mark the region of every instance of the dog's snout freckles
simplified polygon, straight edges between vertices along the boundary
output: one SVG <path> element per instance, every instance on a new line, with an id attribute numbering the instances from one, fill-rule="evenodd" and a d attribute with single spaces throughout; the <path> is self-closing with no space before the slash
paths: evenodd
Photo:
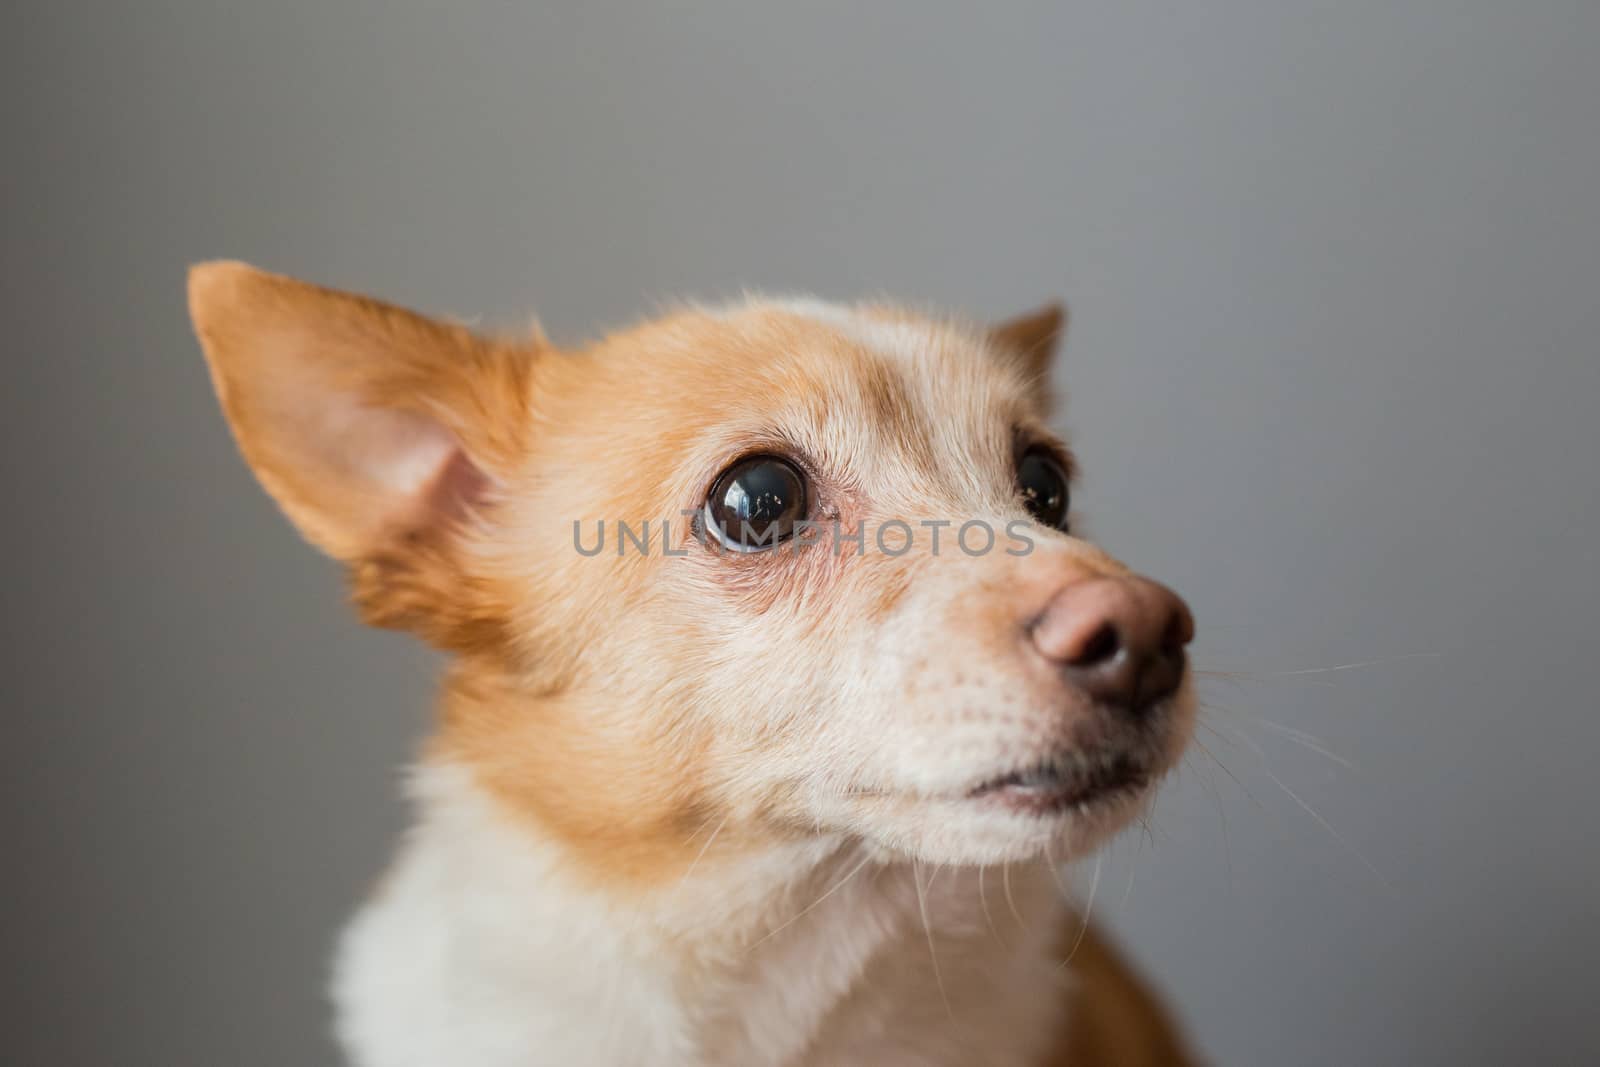
<path id="1" fill-rule="evenodd" d="M 878 634 L 882 642 L 915 646 L 914 668 L 900 678 L 904 733 L 892 749 L 897 777 L 929 792 L 948 792 L 996 770 L 1065 751 L 1141 746 L 1148 748 L 1151 766 L 1166 765 L 1183 743 L 1187 701 L 1182 687 L 1187 675 L 1186 646 L 1193 634 L 1193 620 L 1185 604 L 1165 586 L 1133 574 L 1098 550 L 1064 542 L 1046 547 L 1034 557 L 1002 562 L 969 560 L 919 568 L 893 624 Z"/>

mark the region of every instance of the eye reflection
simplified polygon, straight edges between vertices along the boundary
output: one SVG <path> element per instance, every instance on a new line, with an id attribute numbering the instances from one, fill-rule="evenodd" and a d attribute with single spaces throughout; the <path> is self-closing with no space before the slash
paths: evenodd
<path id="1" fill-rule="evenodd" d="M 779 457 L 762 455 L 744 459 L 717 477 L 705 505 L 706 527 L 725 547 L 744 552 L 753 552 L 772 547 L 794 535 L 796 523 L 805 517 L 807 508 L 806 484 L 803 476 L 793 464 Z"/>
<path id="2" fill-rule="evenodd" d="M 1068 528 L 1067 518 L 1070 507 L 1070 492 L 1067 474 L 1058 462 L 1044 450 L 1034 449 L 1024 454 L 1018 464 L 1017 475 L 1018 485 L 1030 515 L 1043 525 L 1064 531 Z"/>

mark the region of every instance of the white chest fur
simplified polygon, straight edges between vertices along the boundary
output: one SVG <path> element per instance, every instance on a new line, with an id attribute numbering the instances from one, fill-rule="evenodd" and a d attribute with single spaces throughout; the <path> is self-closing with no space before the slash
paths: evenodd
<path id="1" fill-rule="evenodd" d="M 977 871 L 918 868 L 814 843 L 740 868 L 692 873 L 645 908 L 626 908 L 569 883 L 553 848 L 503 817 L 459 769 L 432 765 L 419 772 L 416 789 L 422 818 L 378 894 L 346 932 L 333 981 L 340 1039 L 357 1067 L 531 1067 L 538 1064 L 777 1067 L 786 1064 L 1034 1064 L 1060 1033 L 1067 976 L 1053 960 L 1066 909 L 1050 870 L 1037 865 L 980 883 Z"/>

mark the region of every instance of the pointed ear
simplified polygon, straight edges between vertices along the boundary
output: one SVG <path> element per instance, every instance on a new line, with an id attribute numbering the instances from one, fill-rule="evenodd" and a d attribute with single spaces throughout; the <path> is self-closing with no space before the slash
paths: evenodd
<path id="1" fill-rule="evenodd" d="M 991 327 L 988 333 L 990 341 L 998 348 L 1014 354 L 1023 361 L 1022 366 L 1030 376 L 1042 382 L 1048 382 L 1050 368 L 1066 329 L 1067 315 L 1065 306 L 1059 302 L 1054 302 L 1042 308 Z"/>
<path id="2" fill-rule="evenodd" d="M 522 454 L 534 348 L 489 341 L 465 329 L 361 297 L 329 290 L 231 262 L 211 262 L 192 267 L 189 278 L 189 309 L 223 409 L 244 456 L 261 482 L 307 539 L 352 568 L 358 602 L 374 624 L 417 629 L 417 615 L 448 610 L 428 600 L 459 578 L 441 573 L 455 521 L 481 503 Z"/>

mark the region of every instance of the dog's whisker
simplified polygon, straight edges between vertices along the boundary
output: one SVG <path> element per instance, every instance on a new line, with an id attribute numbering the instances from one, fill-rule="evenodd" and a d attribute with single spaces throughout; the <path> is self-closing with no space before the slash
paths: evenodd
<path id="1" fill-rule="evenodd" d="M 1394 886 L 1389 880 L 1369 859 L 1307 802 L 1291 789 L 1267 767 L 1263 766 L 1263 773 L 1340 844 L 1354 855 L 1387 890 L 1394 892 Z"/>
<path id="2" fill-rule="evenodd" d="M 674 900 L 688 882 L 698 865 L 710 849 L 722 830 L 732 818 L 732 812 L 719 821 L 716 825 L 675 886 L 667 899 Z"/>
<path id="3" fill-rule="evenodd" d="M 1233 682 L 1248 680 L 1254 677 L 1249 672 L 1237 671 L 1229 671 L 1214 669 L 1205 669 L 1191 666 L 1191 673 L 1198 679 L 1203 679 Z"/>
<path id="4" fill-rule="evenodd" d="M 1017 906 L 1012 892 L 1010 876 L 1010 863 L 1006 862 L 1003 866 L 1003 874 L 1002 879 L 1005 898 L 1009 909 L 1019 931 L 1025 934 L 1026 930 L 1026 924 Z"/>
<path id="5" fill-rule="evenodd" d="M 664 903 L 669 906 L 675 902 L 702 859 L 710 849 L 720 832 L 732 817 L 731 812 L 719 821 L 672 889 L 663 898 Z M 641 910 L 635 911 L 627 926 L 630 933 L 636 932 L 646 919 L 646 913 Z M 705 828 L 703 824 L 683 840 L 685 846 L 692 844 L 695 839 Z"/>
<path id="6" fill-rule="evenodd" d="M 1061 878 L 1061 862 L 1056 860 L 1054 853 L 1053 842 L 1047 842 L 1045 848 L 1045 860 L 1061 898 L 1065 900 L 1072 898 L 1072 894 Z"/>
<path id="7" fill-rule="evenodd" d="M 1227 815 L 1220 791 L 1208 767 L 1202 774 L 1202 768 L 1191 759 L 1187 752 L 1183 760 L 1184 766 L 1193 771 L 1212 801 L 1217 813 L 1223 847 L 1226 878 L 1231 892 L 1234 885 Z"/>
<path id="8" fill-rule="evenodd" d="M 1355 661 L 1328 666 L 1263 672 L 1246 670 L 1230 670 L 1191 668 L 1191 673 L 1197 678 L 1236 683 L 1339 673 L 1360 669 L 1383 666 L 1412 660 L 1441 658 L 1446 654 L 1438 652 L 1417 652 Z"/>
<path id="9" fill-rule="evenodd" d="M 1211 751 L 1211 749 L 1197 738 L 1191 739 L 1196 748 L 1210 759 L 1237 786 L 1256 807 L 1262 810 L 1266 810 L 1239 777 Z"/>
<path id="10" fill-rule="evenodd" d="M 1296 743 L 1353 772 L 1358 772 L 1356 765 L 1346 758 L 1333 751 L 1312 735 L 1288 726 L 1250 715 L 1248 720 L 1289 740 Z"/>
<path id="11" fill-rule="evenodd" d="M 1090 924 L 1093 906 L 1102 868 L 1102 858 L 1097 856 L 1094 864 L 1094 868 L 1078 934 L 1069 952 L 1059 965 L 1057 969 L 1065 969 L 1070 963 L 1081 946 Z"/>
<path id="12" fill-rule="evenodd" d="M 912 876 L 918 900 L 919 909 L 930 954 L 935 981 L 948 1016 L 953 1019 L 954 1015 L 945 987 L 937 956 L 936 946 L 929 919 L 925 889 L 920 880 L 920 863 L 913 862 Z"/>
<path id="13" fill-rule="evenodd" d="M 768 932 L 749 946 L 745 952 L 753 951 L 757 947 L 774 937 L 797 922 L 828 899 L 852 879 L 871 862 L 873 856 L 869 853 L 862 857 L 861 861 L 815 900 L 793 916 Z"/>
<path id="14" fill-rule="evenodd" d="M 1271 679 L 1335 673 L 1420 659 L 1440 659 L 1444 654 L 1435 652 L 1419 652 L 1352 662 L 1327 667 L 1299 669 L 1261 674 L 1254 676 L 1261 679 Z"/>
<path id="15" fill-rule="evenodd" d="M 986 865 L 979 865 L 977 873 L 977 886 L 980 905 L 986 925 L 992 936 L 997 943 L 1004 943 L 996 927 L 986 898 L 985 877 Z"/>
<path id="16" fill-rule="evenodd" d="M 1223 732 L 1219 724 L 1215 724 L 1207 718 L 1201 717 L 1196 720 L 1197 728 L 1204 729 L 1220 742 L 1227 745 L 1231 748 L 1237 748 L 1238 746 L 1235 736 Z M 1202 712 L 1209 712 L 1223 710 L 1214 705 L 1207 705 L 1202 707 Z"/>
<path id="17" fill-rule="evenodd" d="M 1125 911 L 1133 890 L 1135 875 L 1139 861 L 1143 853 L 1142 842 L 1135 844 L 1134 856 L 1129 863 L 1128 879 L 1118 905 L 1118 911 Z"/>
<path id="18" fill-rule="evenodd" d="M 1238 733 L 1237 737 L 1240 742 L 1250 749 L 1260 762 L 1260 769 L 1263 774 L 1342 846 L 1355 856 L 1386 889 L 1393 891 L 1393 884 L 1364 854 L 1306 801 L 1287 785 L 1270 767 L 1266 752 L 1248 736 Z M 1235 775 L 1196 738 L 1193 743 L 1235 781 L 1258 808 L 1266 810 Z"/>

